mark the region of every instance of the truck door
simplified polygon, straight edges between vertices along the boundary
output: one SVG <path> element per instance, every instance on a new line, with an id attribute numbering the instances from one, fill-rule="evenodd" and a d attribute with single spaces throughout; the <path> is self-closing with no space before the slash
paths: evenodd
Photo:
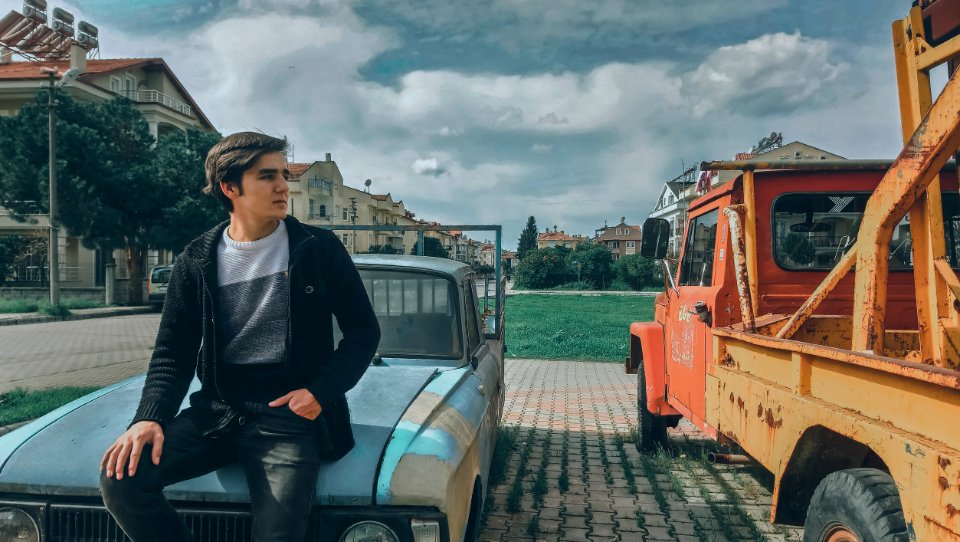
<path id="1" fill-rule="evenodd" d="M 677 290 L 668 289 L 667 322 L 666 328 L 667 388 L 668 402 L 698 426 L 703 427 L 705 412 L 706 359 L 709 350 L 710 332 L 707 324 L 701 321 L 695 309 L 698 302 L 706 302 L 712 310 L 714 265 L 719 210 L 715 209 L 690 219 L 678 271 Z"/>

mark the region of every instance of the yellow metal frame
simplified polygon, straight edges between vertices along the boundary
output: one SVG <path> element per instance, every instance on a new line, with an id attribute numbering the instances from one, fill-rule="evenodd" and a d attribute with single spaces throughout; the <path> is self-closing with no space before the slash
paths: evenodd
<path id="1" fill-rule="evenodd" d="M 707 365 L 705 423 L 735 441 L 776 476 L 771 519 L 796 520 L 796 507 L 810 501 L 812 486 L 828 474 L 817 469 L 841 469 L 868 466 L 888 471 L 896 482 L 911 540 L 960 542 L 960 436 L 952 422 L 960 415 L 960 279 L 947 262 L 939 173 L 960 145 L 960 77 L 952 77 L 934 103 L 930 85 L 930 69 L 960 57 L 960 36 L 934 47 L 925 40 L 920 8 L 914 7 L 907 18 L 893 24 L 904 149 L 892 164 L 881 166 L 886 173 L 866 206 L 857 241 L 794 314 L 748 317 L 757 312 L 757 215 L 753 169 L 777 168 L 777 164 L 711 163 L 710 169 L 743 169 L 743 207 L 733 206 L 728 215 L 735 226 L 743 218 L 742 251 L 734 250 L 743 324 L 713 328 L 714 362 Z M 918 330 L 886 330 L 886 303 L 890 244 L 894 228 L 909 213 L 910 217 Z M 855 272 L 854 308 L 852 317 L 812 315 L 851 270 Z M 825 170 L 856 167 L 855 162 L 818 164 Z M 880 163 L 859 165 L 876 170 Z"/>
<path id="2" fill-rule="evenodd" d="M 886 341 L 886 311 L 889 246 L 895 226 L 909 211 L 912 245 L 920 349 L 909 358 L 940 367 L 960 369 L 960 300 L 951 285 L 957 282 L 956 274 L 947 264 L 939 171 L 960 145 L 960 80 L 952 77 L 933 104 L 929 70 L 960 57 L 960 35 L 934 48 L 925 39 L 920 7 L 914 7 L 907 18 L 892 24 L 903 135 L 905 147 L 884 177 L 867 205 L 856 244 L 777 334 L 777 338 L 791 338 L 850 270 L 856 268 L 853 322 L 863 323 L 852 329 L 852 350 L 883 355 Z"/>

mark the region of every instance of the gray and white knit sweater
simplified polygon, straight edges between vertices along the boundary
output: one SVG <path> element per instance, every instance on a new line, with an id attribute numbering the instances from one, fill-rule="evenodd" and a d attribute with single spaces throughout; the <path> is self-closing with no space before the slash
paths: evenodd
<path id="1" fill-rule="evenodd" d="M 261 403 L 270 401 L 292 389 L 285 370 L 289 299 L 289 279 L 288 275 L 289 243 L 285 224 L 281 220 L 276 230 L 266 237 L 252 242 L 239 242 L 228 237 L 229 228 L 225 229 L 217 249 L 219 315 L 217 341 L 222 346 L 220 359 L 227 397 L 238 403 Z"/>

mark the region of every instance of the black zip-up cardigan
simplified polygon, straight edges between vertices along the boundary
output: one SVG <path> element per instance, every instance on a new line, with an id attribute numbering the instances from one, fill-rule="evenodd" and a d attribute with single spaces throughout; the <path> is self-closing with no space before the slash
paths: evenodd
<path id="1" fill-rule="evenodd" d="M 376 351 L 380 336 L 379 326 L 360 277 L 348 253 L 338 238 L 330 231 L 303 224 L 290 215 L 285 219 L 290 249 L 288 274 L 290 286 L 286 366 L 295 382 L 302 382 L 319 402 L 334 456 L 339 457 L 351 449 L 354 444 L 345 395 L 360 379 Z M 166 295 L 158 334 L 139 405 L 132 423 L 149 419 L 164 424 L 176 415 L 195 372 L 201 383 L 201 390 L 191 395 L 190 405 L 199 411 L 207 413 L 212 426 L 203 429 L 210 431 L 226 426 L 238 413 L 237 408 L 224 402 L 217 377 L 217 365 L 223 346 L 216 344 L 217 298 L 218 287 L 216 253 L 219 241 L 229 222 L 224 222 L 192 241 L 176 260 Z M 332 314 L 336 317 L 343 334 L 338 346 L 334 349 Z"/>

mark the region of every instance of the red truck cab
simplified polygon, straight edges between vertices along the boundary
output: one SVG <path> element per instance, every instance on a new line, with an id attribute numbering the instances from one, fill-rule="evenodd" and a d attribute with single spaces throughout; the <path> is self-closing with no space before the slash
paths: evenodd
<path id="1" fill-rule="evenodd" d="M 721 438 L 723 434 L 706 422 L 706 377 L 715 361 L 712 328 L 729 326 L 743 321 L 736 277 L 729 220 L 723 209 L 743 203 L 743 179 L 742 175 L 697 198 L 689 205 L 679 262 L 665 262 L 665 291 L 656 297 L 655 322 L 636 322 L 630 326 L 630 354 L 626 361 L 626 372 L 638 374 L 638 448 L 646 451 L 664 442 L 667 427 L 675 426 L 682 415 L 712 438 Z M 849 169 L 814 170 L 814 165 L 755 172 L 757 277 L 758 289 L 756 315 L 793 313 L 816 288 L 856 238 L 864 206 L 886 170 L 850 162 Z M 905 221 L 900 226 L 891 246 L 887 314 L 888 329 L 917 329 L 910 245 L 909 224 Z M 960 197 L 954 168 L 941 174 L 948 257 L 955 269 L 960 261 Z M 854 275 L 848 275 L 818 309 L 816 314 L 852 314 Z M 665 246 L 670 224 L 660 218 L 647 220 L 640 251 L 649 258 L 658 244 Z"/>

